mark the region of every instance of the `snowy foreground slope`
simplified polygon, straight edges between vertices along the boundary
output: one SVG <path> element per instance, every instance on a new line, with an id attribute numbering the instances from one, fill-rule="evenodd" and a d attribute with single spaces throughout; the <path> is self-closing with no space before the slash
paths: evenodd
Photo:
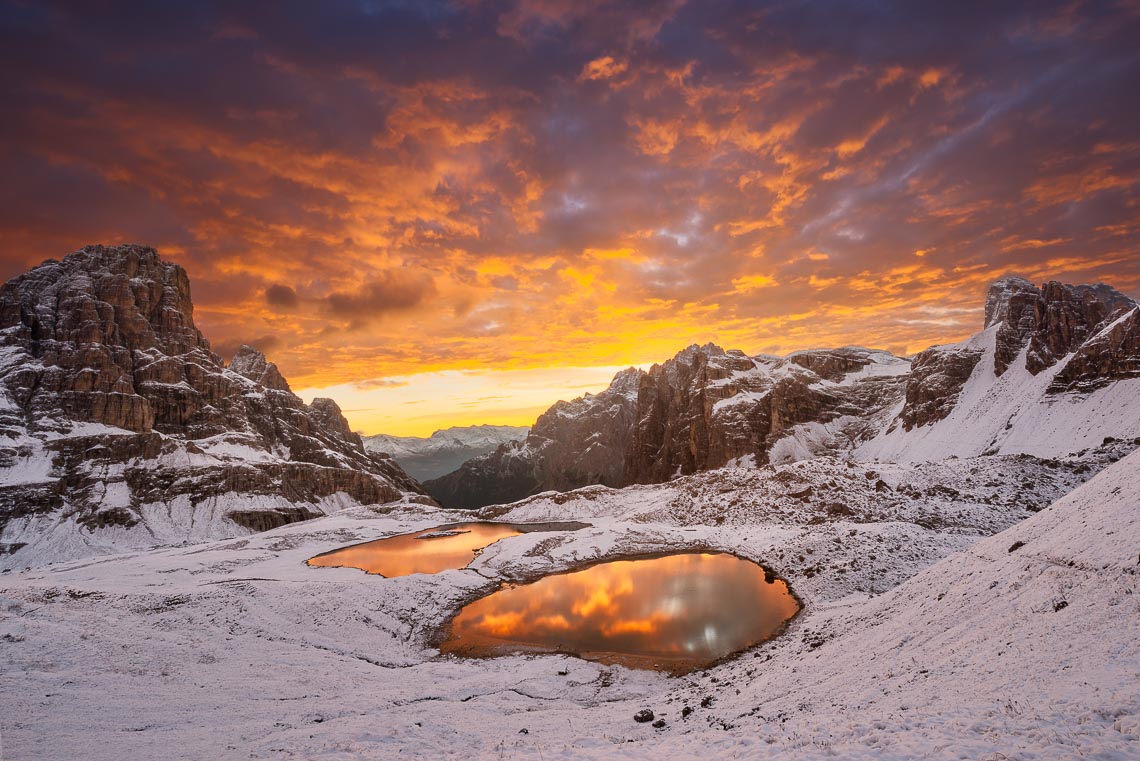
<path id="1" fill-rule="evenodd" d="M 514 536 L 489 547 L 467 570 L 385 579 L 352 570 L 307 568 L 305 558 L 342 545 L 469 516 L 416 504 L 350 510 L 256 535 L 206 545 L 104 557 L 0 576 L 0 756 L 7 759 L 236 758 L 803 758 L 1134 759 L 1140 756 L 1140 564 L 1140 453 L 1131 454 L 1077 485 L 1124 450 L 1112 444 L 1076 460 L 987 457 L 908 466 L 850 463 L 828 458 L 758 470 L 729 468 L 652 486 L 544 495 L 490 512 L 505 518 L 581 518 L 593 525 L 581 531 Z M 494 588 L 500 579 L 525 580 L 600 558 L 665 548 L 718 548 L 761 560 L 787 579 L 806 605 L 784 636 L 713 669 L 679 678 L 551 655 L 465 660 L 439 656 L 432 637 L 463 601 Z M 644 707 L 667 720 L 662 730 L 631 720 Z"/>

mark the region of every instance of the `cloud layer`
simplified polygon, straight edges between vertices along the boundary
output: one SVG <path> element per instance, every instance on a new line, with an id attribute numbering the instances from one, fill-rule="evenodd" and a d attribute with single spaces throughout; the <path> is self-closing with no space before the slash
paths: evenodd
<path id="1" fill-rule="evenodd" d="M 7 115 L 0 125 L 4 178 L 0 201 L 0 276 L 93 242 L 151 243 L 190 270 L 200 326 L 223 348 L 254 340 L 273 345 L 273 356 L 296 387 L 359 383 L 430 370 L 622 365 L 657 360 L 696 340 L 771 352 L 855 342 L 908 352 L 976 330 L 986 282 L 1009 271 L 1039 280 L 1108 281 L 1134 294 L 1140 290 L 1140 100 L 1140 4 L 1120 3 L 608 2 L 458 0 L 451 2 L 118 3 L 114 12 L 81 2 L 4 2 L 0 58 Z"/>

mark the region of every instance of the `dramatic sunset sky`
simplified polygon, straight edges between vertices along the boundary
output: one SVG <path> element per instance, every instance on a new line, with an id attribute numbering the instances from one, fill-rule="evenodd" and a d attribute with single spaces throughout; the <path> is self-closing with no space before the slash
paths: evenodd
<path id="1" fill-rule="evenodd" d="M 710 341 L 754 353 L 856 343 L 908 353 L 977 331 L 987 282 L 1007 272 L 1070 282 L 1106 281 L 1140 296 L 1140 2 L 641 2 L 589 0 L 278 2 L 1 2 L 4 116 L 0 123 L 0 279 L 90 243 L 145 242 L 189 270 L 199 325 L 223 356 L 245 341 L 263 349 L 304 396 L 333 395 L 363 431 L 424 434 L 451 423 L 528 423 L 552 401 L 603 388 L 617 368 L 664 360 L 689 343 Z"/>

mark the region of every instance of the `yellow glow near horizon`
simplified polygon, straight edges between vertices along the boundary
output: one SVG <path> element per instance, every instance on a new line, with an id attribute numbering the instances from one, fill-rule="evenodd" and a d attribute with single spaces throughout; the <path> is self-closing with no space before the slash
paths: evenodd
<path id="1" fill-rule="evenodd" d="M 449 370 L 386 378 L 375 384 L 344 384 L 320 388 L 301 389 L 296 392 L 308 403 L 315 397 L 328 397 L 337 401 L 353 428 L 367 435 L 382 433 L 403 436 L 428 436 L 440 428 L 484 424 L 531 426 L 538 416 L 558 400 L 569 400 L 606 389 L 614 375 L 626 368 L 618 366 L 543 368 L 518 370 Z"/>

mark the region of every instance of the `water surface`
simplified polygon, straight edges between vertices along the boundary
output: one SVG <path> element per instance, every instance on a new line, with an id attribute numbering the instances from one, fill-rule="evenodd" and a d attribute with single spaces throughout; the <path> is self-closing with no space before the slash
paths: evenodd
<path id="1" fill-rule="evenodd" d="M 576 530 L 587 525 L 579 523 L 556 523 L 518 524 L 487 522 L 471 522 L 436 527 L 413 533 L 394 536 L 346 547 L 316 556 L 307 561 L 309 565 L 321 567 L 350 567 L 391 578 L 418 573 L 431 574 L 450 569 L 463 569 L 488 545 L 503 539 L 535 531 Z"/>
<path id="2" fill-rule="evenodd" d="M 772 578 L 757 564 L 729 554 L 684 553 L 659 557 L 608 562 L 575 572 L 549 576 L 529 585 L 509 585 L 464 607 L 452 622 L 440 652 L 479 657 L 518 652 L 564 652 L 595 660 L 680 673 L 703 667 L 773 637 L 801 607 L 784 581 Z"/>

